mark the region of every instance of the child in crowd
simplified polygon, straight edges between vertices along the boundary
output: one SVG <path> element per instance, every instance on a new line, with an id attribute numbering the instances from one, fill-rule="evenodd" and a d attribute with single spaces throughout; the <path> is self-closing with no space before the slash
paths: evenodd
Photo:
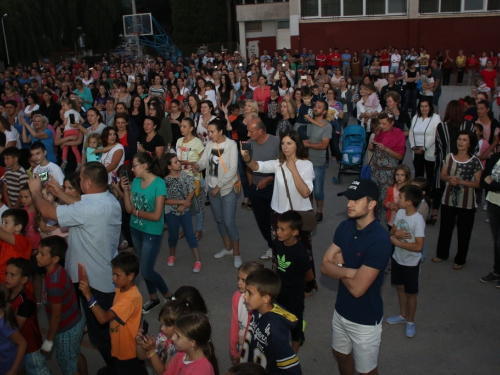
<path id="1" fill-rule="evenodd" d="M 51 375 L 52 374 L 46 365 L 46 359 L 40 350 L 42 343 L 42 338 L 38 322 L 37 313 L 37 304 L 33 293 L 26 287 L 32 272 L 32 266 L 30 262 L 23 258 L 12 258 L 7 262 L 6 277 L 5 284 L 9 291 L 9 302 L 15 312 L 16 321 L 20 331 L 27 343 L 26 355 L 25 357 L 27 374 Z"/>
<path id="2" fill-rule="evenodd" d="M 239 104 L 233 104 L 228 107 L 229 113 L 228 120 L 231 124 L 240 114 L 240 108 Z M 231 135 L 230 138 L 233 140 L 237 141 L 238 139 L 238 134 L 236 130 L 232 130 L 230 131 Z"/>
<path id="3" fill-rule="evenodd" d="M 409 166 L 402 164 L 397 166 L 394 172 L 393 177 L 394 184 L 388 188 L 385 199 L 384 205 L 387 209 L 386 215 L 386 219 L 389 232 L 394 224 L 394 220 L 399 209 L 398 203 L 399 197 L 399 192 L 402 187 L 411 184 L 411 172 Z"/>
<path id="4" fill-rule="evenodd" d="M 320 99 L 320 90 L 319 86 L 315 84 L 311 88 L 312 92 L 312 96 L 311 105 L 314 106 L 316 102 L 316 101 Z"/>
<path id="5" fill-rule="evenodd" d="M 101 153 L 94 153 L 95 150 L 103 149 L 101 136 L 97 133 L 91 133 L 87 138 L 86 142 L 84 146 L 84 150 L 86 150 L 86 162 L 96 161 L 100 162 L 101 157 Z"/>
<path id="6" fill-rule="evenodd" d="M 490 103 L 492 99 L 491 94 L 491 90 L 487 85 L 483 76 L 478 76 L 476 79 L 476 88 L 472 89 L 471 92 L 472 96 L 475 97 L 477 93 L 485 93 L 487 96 Z"/>
<path id="7" fill-rule="evenodd" d="M 15 147 L 9 147 L 4 150 L 4 156 L 6 171 L 4 177 L 4 183 L 3 187 L 4 191 L 3 195 L 6 203 L 9 208 L 18 208 L 21 204 L 19 197 L 21 188 L 27 183 L 29 178 L 24 168 L 19 165 L 20 150 Z"/>
<path id="8" fill-rule="evenodd" d="M 0 230 L 0 283 L 4 283 L 5 281 L 7 263 L 9 259 L 13 257 L 15 258 L 19 257 L 30 260 L 32 249 L 29 239 L 23 235 L 25 229 L 28 224 L 29 218 L 27 212 L 22 209 L 7 209 L 2 215 L 2 224 Z"/>
<path id="9" fill-rule="evenodd" d="M 373 84 L 368 84 L 364 85 L 365 89 L 369 94 L 367 99 L 364 104 L 365 112 L 365 113 L 370 115 L 374 113 L 378 112 L 378 108 L 380 105 L 380 100 L 379 100 Z"/>
<path id="10" fill-rule="evenodd" d="M 184 235 L 193 253 L 195 260 L 193 268 L 193 273 L 199 273 L 201 269 L 200 253 L 198 247 L 198 243 L 194 231 L 190 211 L 194 201 L 196 204 L 198 200 L 194 200 L 195 188 L 193 177 L 182 171 L 182 166 L 176 154 L 170 153 L 162 157 L 163 170 L 167 189 L 167 196 L 165 203 L 166 223 L 169 229 L 168 241 L 170 250 L 170 255 L 167 262 L 167 266 L 172 267 L 175 263 L 175 256 L 176 248 L 179 237 L 179 227 L 182 226 Z"/>
<path id="11" fill-rule="evenodd" d="M 139 330 L 142 308 L 142 297 L 134 281 L 139 272 L 139 260 L 135 254 L 128 252 L 122 252 L 112 259 L 111 263 L 113 275 L 113 281 L 116 287 L 114 300 L 111 309 L 107 311 L 100 307 L 95 298 L 91 293 L 88 280 L 80 280 L 79 284 L 79 288 L 88 302 L 88 306 L 100 324 L 105 324 L 109 322 L 111 342 L 111 354 L 115 361 L 115 367 L 117 374 L 132 374 L 147 375 L 147 371 L 144 362 L 137 358 L 136 349 L 136 336 Z"/>
<path id="12" fill-rule="evenodd" d="M 285 374 L 302 374 L 299 360 L 289 344 L 288 331 L 294 328 L 297 323 L 296 317 L 275 303 L 281 288 L 281 282 L 279 277 L 273 270 L 263 268 L 250 273 L 245 281 L 245 299 L 248 309 L 253 310 L 252 316 L 245 339 L 245 343 L 241 358 L 241 362 L 253 362 L 260 363 L 270 375 Z"/>
<path id="13" fill-rule="evenodd" d="M 203 100 L 207 100 L 211 101 L 214 107 L 214 109 L 217 109 L 217 103 L 215 87 L 214 83 L 210 81 L 207 81 L 205 84 L 205 99 Z"/>
<path id="14" fill-rule="evenodd" d="M 238 270 L 238 290 L 233 294 L 232 301 L 232 310 L 230 330 L 230 353 L 233 364 L 240 363 L 241 352 L 244 342 L 246 333 L 251 316 L 251 311 L 249 311 L 244 300 L 245 286 L 245 281 L 248 275 L 255 270 L 263 268 L 263 264 L 255 261 L 248 261 L 241 265 Z"/>
<path id="15" fill-rule="evenodd" d="M 192 304 L 184 299 L 179 300 L 169 300 L 162 308 L 159 315 L 160 327 L 160 332 L 156 338 L 144 333 L 143 329 L 140 329 L 136 338 L 136 343 L 137 357 L 142 360 L 149 358 L 156 375 L 163 375 L 166 371 L 171 361 L 177 352 L 172 339 L 175 323 L 181 316 L 195 311 Z"/>
<path id="16" fill-rule="evenodd" d="M 33 174 L 40 174 L 45 172 L 49 175 L 53 177 L 60 186 L 62 186 L 64 182 L 64 174 L 61 168 L 56 164 L 47 160 L 46 156 L 47 152 L 45 147 L 43 143 L 39 142 L 35 142 L 30 146 L 31 155 L 32 159 L 36 166 L 33 170 Z"/>
<path id="17" fill-rule="evenodd" d="M 59 231 L 60 226 L 58 225 L 57 221 L 51 220 L 50 219 L 46 220 L 41 216 L 39 221 L 40 231 L 40 235 L 42 239 L 50 235 L 59 235 L 60 229 Z M 52 204 L 57 207 L 56 199 L 53 194 L 50 193 L 47 188 L 42 188 L 42 194 L 43 198 Z"/>
<path id="18" fill-rule="evenodd" d="M 315 278 L 310 264 L 308 252 L 304 245 L 297 239 L 302 226 L 302 218 L 300 214 L 294 211 L 288 211 L 278 216 L 277 231 L 277 238 L 273 244 L 275 252 L 273 267 L 276 271 L 281 281 L 281 289 L 276 301 L 280 305 L 296 316 L 298 322 L 292 330 L 292 349 L 297 354 L 300 346 L 305 340 L 303 329 L 304 298 L 305 300 L 304 289 L 305 284 Z"/>
<path id="19" fill-rule="evenodd" d="M 39 267 L 45 267 L 46 273 L 43 282 L 42 296 L 49 322 L 49 326 L 46 338 L 41 348 L 43 353 L 50 353 L 54 346 L 56 358 L 64 375 L 74 374 L 79 371 L 78 361 L 85 320 L 82 315 L 77 303 L 75 290 L 71 278 L 59 263 L 64 260 L 68 245 L 63 238 L 56 236 L 45 237 L 40 242 L 39 249 L 36 259 Z"/>
<path id="20" fill-rule="evenodd" d="M 392 258 L 391 284 L 396 285 L 400 308 L 400 314 L 386 319 L 387 323 L 391 324 L 406 323 L 406 336 L 409 338 L 415 337 L 416 331 L 414 321 L 417 304 L 418 284 L 420 269 L 421 253 L 423 248 L 425 233 L 425 222 L 422 216 L 416 211 L 423 198 L 423 194 L 419 187 L 412 185 L 402 186 L 400 192 L 399 205 L 400 209 L 397 214 L 394 225 L 390 231 L 391 241 L 395 248 Z"/>
<path id="21" fill-rule="evenodd" d="M 61 101 L 61 106 L 64 113 L 64 120 L 62 124 L 64 133 L 64 137 L 76 136 L 78 137 L 79 133 L 78 129 L 72 126 L 72 124 L 80 124 L 80 114 L 74 109 L 75 105 L 73 101 L 69 98 L 62 98 Z M 63 144 L 62 149 L 62 160 L 61 169 L 64 170 L 67 165 L 68 150 L 70 146 L 74 155 L 77 162 L 77 170 L 81 165 L 81 155 L 77 145 L 69 146 Z"/>
<path id="22" fill-rule="evenodd" d="M 194 287 L 190 286 L 180 286 L 175 292 L 173 297 L 177 300 L 185 300 L 189 302 L 192 306 L 192 310 L 195 311 L 201 312 L 206 315 L 208 314 L 208 310 L 205 302 L 198 289 Z"/>
<path id="23" fill-rule="evenodd" d="M 44 269 L 36 266 L 36 256 L 41 238 L 39 229 L 40 215 L 33 201 L 28 185 L 27 184 L 21 188 L 20 200 L 24 209 L 27 213 L 29 218 L 25 231 L 25 235 L 30 241 L 32 250 L 31 255 L 31 261 L 34 266 L 33 271 L 33 282 L 34 290 L 37 302 L 41 302 L 42 278 L 42 274 L 44 273 Z"/>
<path id="24" fill-rule="evenodd" d="M 430 196 L 430 182 L 424 177 L 420 176 L 413 179 L 411 185 L 417 186 L 421 189 L 423 196 L 421 203 L 417 207 L 417 212 L 420 213 L 426 222 L 430 212 L 431 201 Z M 426 256 L 426 243 L 424 238 L 424 245 L 422 250 L 422 254 L 421 263 L 425 262 Z"/>
<path id="25" fill-rule="evenodd" d="M 211 325 L 206 315 L 200 312 L 196 312 L 181 316 L 175 324 L 173 339 L 177 352 L 164 375 L 198 374 L 209 375 L 219 375 L 218 363 L 213 345 L 211 341 Z"/>
<path id="26" fill-rule="evenodd" d="M 17 331 L 18 325 L 16 319 L 14 310 L 8 302 L 8 292 L 6 286 L 0 283 L 0 346 L 1 350 L 0 359 L 0 375 L 13 374 L 17 374 L 18 370 L 24 366 L 24 358 L 27 346 L 26 340 L 18 330 Z"/>

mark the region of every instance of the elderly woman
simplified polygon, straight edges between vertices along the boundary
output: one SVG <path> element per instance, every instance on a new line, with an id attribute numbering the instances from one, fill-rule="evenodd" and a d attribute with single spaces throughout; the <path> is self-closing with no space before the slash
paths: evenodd
<path id="1" fill-rule="evenodd" d="M 56 155 L 54 151 L 54 132 L 48 128 L 48 119 L 44 116 L 38 113 L 32 116 L 32 122 L 33 128 L 24 118 L 20 118 L 21 125 L 23 126 L 22 137 L 24 143 L 28 143 L 41 142 L 43 143 L 47 152 L 46 157 L 49 161 L 57 164 L 57 159 Z"/>
<path id="2" fill-rule="evenodd" d="M 241 183 L 237 175 L 238 167 L 238 151 L 236 143 L 224 135 L 226 128 L 225 124 L 219 119 L 213 119 L 208 125 L 208 133 L 210 138 L 201 157 L 196 164 L 192 165 L 192 172 L 196 173 L 201 170 L 206 170 L 206 180 L 205 189 L 209 196 L 211 210 L 217 225 L 218 230 L 224 244 L 224 248 L 213 256 L 218 259 L 228 255 L 234 255 L 234 267 L 238 269 L 242 262 L 239 246 L 239 234 L 235 223 L 236 213 L 237 195 L 234 187 Z"/>
<path id="3" fill-rule="evenodd" d="M 435 264 L 448 259 L 453 232 L 456 224 L 458 235 L 458 247 L 453 266 L 453 270 L 461 270 L 466 262 L 467 255 L 475 217 L 475 189 L 479 187 L 482 171 L 482 167 L 479 159 L 473 155 L 477 144 L 477 139 L 474 133 L 466 130 L 461 130 L 456 139 L 458 152 L 448 154 L 444 159 L 440 177 L 445 184 L 442 200 L 440 229 L 435 257 L 431 259 Z"/>
<path id="4" fill-rule="evenodd" d="M 411 148 L 413 152 L 413 162 L 415 170 L 415 177 L 424 176 L 424 171 L 426 177 L 432 185 L 434 180 L 435 150 L 436 130 L 441 121 L 440 116 L 434 113 L 434 107 L 432 103 L 432 98 L 423 97 L 418 106 L 416 115 L 413 117 L 409 135 L 409 140 Z"/>
<path id="5" fill-rule="evenodd" d="M 386 216 L 386 210 L 383 204 L 388 188 L 394 183 L 393 178 L 395 168 L 398 166 L 399 162 L 404 157 L 406 140 L 403 132 L 398 128 L 394 126 L 395 120 L 394 114 L 390 111 L 386 111 L 378 114 L 379 126 L 380 131 L 375 137 L 373 142 L 368 145 L 369 150 L 374 152 L 371 162 L 371 179 L 378 185 L 380 190 L 379 201 L 379 217 L 380 219 Z"/>
<path id="6" fill-rule="evenodd" d="M 308 158 L 307 148 L 305 148 L 297 132 L 293 130 L 283 132 L 280 137 L 281 143 L 278 160 L 256 161 L 252 159 L 250 153 L 245 150 L 241 150 L 242 158 L 246 164 L 252 171 L 262 173 L 274 173 L 274 187 L 271 205 L 272 210 L 271 225 L 271 235 L 274 240 L 277 235 L 277 225 L 279 215 L 292 209 L 298 211 L 312 211 L 312 205 L 309 197 L 313 190 L 314 171 L 312 162 Z M 308 251 L 312 268 L 314 271 L 314 264 L 312 252 L 312 241 L 311 232 L 305 231 L 299 231 L 299 239 Z M 316 281 L 314 280 L 306 284 L 305 293 L 311 293 L 313 289 L 317 289 Z M 260 259 L 266 259 L 271 258 L 272 254 L 265 253 Z M 288 198 L 287 189 L 290 193 Z M 276 261 L 273 256 L 273 261 Z"/>

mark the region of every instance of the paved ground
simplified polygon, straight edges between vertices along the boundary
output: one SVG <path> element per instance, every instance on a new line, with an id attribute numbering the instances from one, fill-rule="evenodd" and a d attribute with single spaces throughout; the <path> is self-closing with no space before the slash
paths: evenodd
<path id="1" fill-rule="evenodd" d="M 439 230 L 439 223 L 426 229 L 427 259 L 422 267 L 420 289 L 416 319 L 417 335 L 412 339 L 405 338 L 403 325 L 389 326 L 384 321 L 379 366 L 381 374 L 487 374 L 498 373 L 500 366 L 499 346 L 498 341 L 500 301 L 500 291 L 494 284 L 486 285 L 479 282 L 479 277 L 491 271 L 493 259 L 491 236 L 484 211 L 479 210 L 476 217 L 467 264 L 461 271 L 452 271 L 452 260 L 436 264 L 429 261 L 434 254 Z M 222 247 L 209 208 L 206 213 L 205 236 L 200 242 L 204 270 L 198 275 L 191 272 L 193 258 L 185 240 L 179 243 L 175 267 L 166 267 L 167 252 L 166 237 L 155 269 L 163 275 L 172 291 L 183 285 L 191 285 L 199 288 L 207 303 L 213 331 L 212 337 L 222 374 L 230 367 L 228 348 L 231 297 L 236 288 L 236 271 L 232 265 L 232 259 L 226 258 L 215 260 L 212 255 Z M 319 291 L 306 301 L 305 317 L 307 324 L 305 345 L 300 349 L 299 356 L 304 374 L 326 374 L 339 373 L 330 349 L 331 331 L 331 321 L 338 282 L 319 275 L 319 267 L 324 250 L 330 245 L 335 228 L 345 217 L 346 198 L 336 196 L 337 192 L 344 190 L 355 177 L 351 176 L 344 178 L 341 185 L 336 186 L 331 183 L 332 176 L 337 173 L 337 167 L 332 162 L 327 172 L 324 222 L 319 225 L 313 239 L 313 244 L 319 287 Z M 257 259 L 267 248 L 258 230 L 252 212 L 238 208 L 236 221 L 240 232 L 243 260 Z M 382 291 L 385 317 L 399 312 L 396 292 L 386 277 Z M 97 351 L 92 349 L 85 335 L 82 351 L 87 358 L 90 374 L 94 374 L 104 364 Z M 151 324 L 150 333 L 158 329 L 157 308 L 146 317 Z M 454 89 L 453 98 L 466 95 L 467 89 L 462 88 L 458 93 Z M 55 374 L 61 374 L 54 359 L 49 363 Z M 39 312 L 43 329 L 47 327 L 45 313 Z M 448 100 L 452 98 L 445 87 L 442 100 Z M 144 282 L 139 285 L 142 295 L 147 298 Z M 456 250 L 456 236 L 451 247 L 452 257 Z M 407 157 L 404 162 L 411 166 L 411 162 Z"/>

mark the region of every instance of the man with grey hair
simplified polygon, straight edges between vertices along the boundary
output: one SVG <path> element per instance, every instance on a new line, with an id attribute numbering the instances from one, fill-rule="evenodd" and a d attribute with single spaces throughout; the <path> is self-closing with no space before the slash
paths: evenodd
<path id="1" fill-rule="evenodd" d="M 274 180 L 274 174 L 269 174 L 252 171 L 252 175 L 251 184 L 248 190 L 253 212 L 260 231 L 268 245 L 268 249 L 265 254 L 260 257 L 261 260 L 265 260 L 272 259 L 271 217 L 271 202 L 273 194 Z M 253 118 L 247 125 L 249 141 L 247 142 L 252 146 L 251 155 L 253 160 L 260 161 L 276 160 L 278 157 L 280 141 L 277 137 L 266 133 L 266 127 L 260 118 Z"/>

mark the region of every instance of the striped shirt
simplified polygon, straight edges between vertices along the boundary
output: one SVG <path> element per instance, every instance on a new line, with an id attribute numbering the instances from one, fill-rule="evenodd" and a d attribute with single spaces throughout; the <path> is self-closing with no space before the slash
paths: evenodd
<path id="1" fill-rule="evenodd" d="M 61 304 L 61 316 L 59 326 L 57 330 L 58 334 L 67 331 L 77 325 L 81 319 L 81 313 L 77 305 L 76 294 L 70 277 L 64 268 L 58 265 L 51 273 L 47 273 L 44 278 L 42 293 L 42 300 L 50 321 L 50 319 L 52 312 L 52 304 Z"/>
<path id="2" fill-rule="evenodd" d="M 5 182 L 7 186 L 7 190 L 10 201 L 13 207 L 19 198 L 21 188 L 29 181 L 29 177 L 23 167 L 19 167 L 16 171 L 12 171 L 12 169 L 8 169 L 5 174 Z"/>

